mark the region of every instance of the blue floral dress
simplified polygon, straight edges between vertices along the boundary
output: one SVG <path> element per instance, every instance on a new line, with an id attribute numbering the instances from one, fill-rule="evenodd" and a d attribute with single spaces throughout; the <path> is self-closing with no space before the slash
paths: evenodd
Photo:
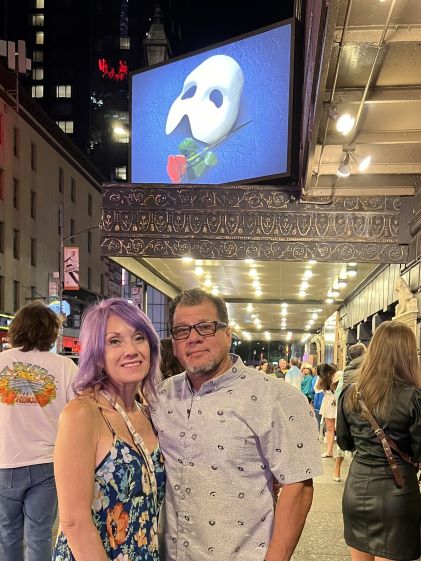
<path id="1" fill-rule="evenodd" d="M 146 463 L 142 455 L 122 440 L 118 438 L 109 423 L 104 417 L 113 435 L 113 447 L 95 471 L 94 494 L 92 506 L 92 516 L 109 559 L 114 561 L 159 561 L 158 540 L 157 536 L 159 509 L 164 496 L 165 476 L 162 454 L 158 446 L 152 453 L 151 458 L 154 466 L 157 488 L 157 503 L 153 495 Z M 53 554 L 53 561 L 75 561 L 65 536 L 62 531 L 58 536 Z"/>

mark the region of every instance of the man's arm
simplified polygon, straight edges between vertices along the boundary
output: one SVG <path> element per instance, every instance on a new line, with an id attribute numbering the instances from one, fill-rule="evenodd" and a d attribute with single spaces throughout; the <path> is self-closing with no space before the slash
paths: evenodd
<path id="1" fill-rule="evenodd" d="M 312 478 L 301 482 L 283 485 L 278 500 L 275 513 L 274 527 L 270 543 L 266 554 L 265 561 L 290 561 L 292 555 L 301 535 L 305 522 L 307 514 L 311 506 L 313 497 L 313 483 Z"/>

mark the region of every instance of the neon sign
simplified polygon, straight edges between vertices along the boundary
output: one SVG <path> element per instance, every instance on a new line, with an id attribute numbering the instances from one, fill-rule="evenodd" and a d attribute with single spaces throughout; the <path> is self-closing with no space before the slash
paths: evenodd
<path id="1" fill-rule="evenodd" d="M 122 81 L 127 78 L 128 74 L 128 67 L 126 61 L 120 59 L 119 62 L 118 71 L 116 71 L 114 67 L 111 67 L 109 63 L 105 58 L 98 59 L 98 65 L 99 69 L 102 73 L 102 77 L 117 81 Z"/>

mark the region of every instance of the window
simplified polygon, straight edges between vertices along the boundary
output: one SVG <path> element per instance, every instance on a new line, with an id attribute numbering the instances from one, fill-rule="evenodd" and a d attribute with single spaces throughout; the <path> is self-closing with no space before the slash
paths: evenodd
<path id="1" fill-rule="evenodd" d="M 128 37 L 120 37 L 120 49 L 125 50 L 129 50 L 130 48 L 130 38 Z"/>
<path id="2" fill-rule="evenodd" d="M 59 98 L 71 98 L 72 94 L 72 86 L 70 85 L 57 85 L 56 88 L 56 97 Z"/>
<path id="3" fill-rule="evenodd" d="M 36 171 L 37 167 L 37 148 L 35 144 L 31 142 L 31 170 Z"/>
<path id="4" fill-rule="evenodd" d="M 32 219 L 36 219 L 36 210 L 37 196 L 36 192 L 31 190 L 30 203 L 30 215 Z"/>
<path id="5" fill-rule="evenodd" d="M 58 234 L 60 237 L 62 230 L 62 215 L 60 207 L 58 210 Z"/>
<path id="6" fill-rule="evenodd" d="M 31 266 L 36 266 L 37 248 L 37 246 L 36 239 L 32 238 L 31 239 Z"/>
<path id="7" fill-rule="evenodd" d="M 86 233 L 88 234 L 87 243 L 87 247 L 88 253 L 92 253 L 92 233 L 93 232 L 89 231 Z"/>
<path id="8" fill-rule="evenodd" d="M 35 80 L 43 80 L 44 78 L 44 71 L 42 67 L 40 68 L 33 68 L 32 71 L 32 79 Z"/>
<path id="9" fill-rule="evenodd" d="M 37 299 L 38 295 L 36 288 L 36 287 L 31 285 L 30 289 L 31 291 L 31 300 L 33 301 Z"/>
<path id="10" fill-rule="evenodd" d="M 64 171 L 60 166 L 59 171 L 59 192 L 62 193 L 64 192 Z"/>
<path id="11" fill-rule="evenodd" d="M 104 274 L 101 273 L 100 278 L 100 292 L 101 296 L 104 296 L 105 294 L 105 279 Z"/>
<path id="12" fill-rule="evenodd" d="M 70 219 L 70 228 L 71 244 L 74 244 L 75 242 L 74 238 L 72 237 L 75 233 L 75 221 L 74 219 Z"/>
<path id="13" fill-rule="evenodd" d="M 15 178 L 13 178 L 13 206 L 15 209 L 19 209 L 19 180 Z"/>
<path id="14" fill-rule="evenodd" d="M 35 35 L 35 41 L 36 45 L 43 45 L 44 43 L 44 32 L 40 31 L 37 31 Z"/>
<path id="15" fill-rule="evenodd" d="M 4 253 L 4 222 L 0 222 L 0 253 Z"/>
<path id="16" fill-rule="evenodd" d="M 114 131 L 114 140 L 119 143 L 129 143 L 129 133 L 128 131 L 124 129 L 119 127 L 118 133 L 115 128 Z"/>
<path id="17" fill-rule="evenodd" d="M 44 96 L 44 86 L 42 85 L 31 86 L 31 94 L 33 98 L 43 98 Z"/>
<path id="18" fill-rule="evenodd" d="M 17 311 L 20 307 L 20 285 L 19 281 L 13 281 L 13 305 L 14 311 Z"/>
<path id="19" fill-rule="evenodd" d="M 74 121 L 56 121 L 57 124 L 63 131 L 64 132 L 68 134 L 73 134 L 74 130 Z"/>
<path id="20" fill-rule="evenodd" d="M 92 289 L 92 270 L 89 266 L 87 270 L 88 274 L 88 289 Z"/>
<path id="21" fill-rule="evenodd" d="M 19 132 L 17 128 L 15 126 L 13 129 L 13 152 L 14 156 L 18 157 L 19 153 Z"/>
<path id="22" fill-rule="evenodd" d="M 3 170 L 0 169 L 0 200 L 4 200 L 5 193 L 4 192 L 4 174 Z"/>
<path id="23" fill-rule="evenodd" d="M 44 9 L 44 0 L 35 0 L 35 8 L 38 9 Z"/>
<path id="24" fill-rule="evenodd" d="M 44 58 L 44 52 L 41 50 L 35 50 L 33 51 L 33 55 L 32 57 L 34 62 L 43 62 Z"/>
<path id="25" fill-rule="evenodd" d="M 71 178 L 71 202 L 75 203 L 76 201 L 76 182 L 74 178 Z"/>
<path id="26" fill-rule="evenodd" d="M 126 181 L 127 177 L 127 170 L 126 166 L 122 166 L 120 167 L 116 167 L 115 170 L 115 179 L 121 181 Z"/>
<path id="27" fill-rule="evenodd" d="M 33 14 L 32 17 L 32 25 L 35 26 L 43 26 L 44 24 L 44 14 Z"/>
<path id="28" fill-rule="evenodd" d="M 13 229 L 13 256 L 16 260 L 20 258 L 20 234 L 19 230 L 15 229 Z"/>
<path id="29" fill-rule="evenodd" d="M 90 194 L 88 194 L 88 215 L 91 216 L 92 216 L 92 208 L 93 204 L 92 195 Z"/>

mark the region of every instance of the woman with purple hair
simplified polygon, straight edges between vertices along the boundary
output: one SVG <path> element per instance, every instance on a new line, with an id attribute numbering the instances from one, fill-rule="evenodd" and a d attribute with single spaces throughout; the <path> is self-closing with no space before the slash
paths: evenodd
<path id="1" fill-rule="evenodd" d="M 74 384 L 76 398 L 67 405 L 61 415 L 55 451 L 55 473 L 58 492 L 60 523 L 53 559 L 57 561 L 159 561 L 157 537 L 159 512 L 164 493 L 165 479 L 162 454 L 145 405 L 139 404 L 136 398 L 139 394 L 143 401 L 153 394 L 158 375 L 159 355 L 159 339 L 148 317 L 135 306 L 122 299 L 114 298 L 101 302 L 90 309 L 84 318 L 80 335 L 81 349 L 79 368 Z"/>

